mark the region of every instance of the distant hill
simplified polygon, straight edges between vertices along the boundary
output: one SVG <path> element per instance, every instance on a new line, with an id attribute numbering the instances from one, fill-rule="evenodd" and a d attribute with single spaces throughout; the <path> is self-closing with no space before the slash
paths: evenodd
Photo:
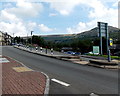
<path id="1" fill-rule="evenodd" d="M 77 34 L 73 34 L 59 35 L 46 35 L 42 36 L 46 41 L 61 42 L 69 42 L 76 38 L 83 39 L 81 40 L 87 39 L 91 39 L 98 38 L 98 28 L 96 27 L 92 29 L 88 31 L 87 31 Z M 114 40 L 118 39 L 118 36 L 120 36 L 120 30 L 119 32 L 120 29 L 116 28 L 117 27 L 108 26 L 108 31 L 111 39 L 112 37 Z"/>

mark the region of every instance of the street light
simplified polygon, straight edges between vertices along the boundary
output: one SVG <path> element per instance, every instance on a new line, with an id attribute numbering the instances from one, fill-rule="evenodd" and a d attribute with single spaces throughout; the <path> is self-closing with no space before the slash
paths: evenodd
<path id="1" fill-rule="evenodd" d="M 32 33 L 35 31 L 31 31 L 31 51 L 32 49 Z"/>
<path id="2" fill-rule="evenodd" d="M 14 40 L 14 32 L 13 35 L 13 43 L 15 43 Z"/>
<path id="3" fill-rule="evenodd" d="M 31 46 L 32 44 L 32 33 L 35 31 L 31 31 Z"/>

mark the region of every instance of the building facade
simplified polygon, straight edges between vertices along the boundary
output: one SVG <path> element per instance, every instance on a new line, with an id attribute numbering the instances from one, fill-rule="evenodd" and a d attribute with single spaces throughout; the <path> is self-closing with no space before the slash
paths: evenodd
<path id="1" fill-rule="evenodd" d="M 12 37 L 8 34 L 6 33 L 2 33 L 4 32 L 0 31 L 0 46 L 9 45 L 11 45 L 12 41 Z"/>

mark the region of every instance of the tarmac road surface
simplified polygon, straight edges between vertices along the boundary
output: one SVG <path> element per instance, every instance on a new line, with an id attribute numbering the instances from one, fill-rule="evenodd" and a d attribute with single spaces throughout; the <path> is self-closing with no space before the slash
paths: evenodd
<path id="1" fill-rule="evenodd" d="M 112 94 L 118 94 L 118 70 L 103 69 L 89 66 L 85 66 L 72 63 L 73 62 L 64 61 L 53 58 L 42 56 L 26 52 L 12 47 L 4 47 L 6 46 L 2 47 L 2 53 L 3 55 L 11 57 L 23 63 L 27 66 L 34 70 L 41 71 L 47 74 L 50 78 L 51 79 L 50 84 L 50 94 L 79 94 L 79 96 L 84 96 L 81 94 L 89 94 L 93 93 L 102 94 L 106 94 L 103 96 L 118 96 Z M 107 95 L 107 94 L 111 94 L 112 95 Z M 103 95 L 98 95 L 101 96 Z"/>

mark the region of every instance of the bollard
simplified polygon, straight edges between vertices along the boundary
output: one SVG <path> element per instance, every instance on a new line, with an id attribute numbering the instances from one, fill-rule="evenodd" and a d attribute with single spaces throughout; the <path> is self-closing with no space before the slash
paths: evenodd
<path id="1" fill-rule="evenodd" d="M 29 47 L 29 50 L 32 51 L 32 47 Z"/>
<path id="2" fill-rule="evenodd" d="M 40 51 L 42 52 L 42 47 L 40 47 Z"/>
<path id="3" fill-rule="evenodd" d="M 108 62 L 111 62 L 111 59 L 110 50 L 108 50 Z"/>
<path id="4" fill-rule="evenodd" d="M 46 47 L 46 55 L 47 53 L 47 45 Z"/>
<path id="5" fill-rule="evenodd" d="M 53 48 L 51 48 L 51 54 L 53 54 Z"/>
<path id="6" fill-rule="evenodd" d="M 38 51 L 38 47 L 36 47 L 36 51 Z"/>

